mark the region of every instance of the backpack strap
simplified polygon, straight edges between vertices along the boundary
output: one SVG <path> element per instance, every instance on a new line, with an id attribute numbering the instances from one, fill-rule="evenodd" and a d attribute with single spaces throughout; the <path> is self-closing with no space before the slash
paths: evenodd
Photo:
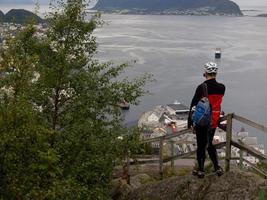
<path id="1" fill-rule="evenodd" d="M 203 97 L 208 97 L 208 93 L 207 84 L 205 83 L 202 84 L 203 92 Z"/>

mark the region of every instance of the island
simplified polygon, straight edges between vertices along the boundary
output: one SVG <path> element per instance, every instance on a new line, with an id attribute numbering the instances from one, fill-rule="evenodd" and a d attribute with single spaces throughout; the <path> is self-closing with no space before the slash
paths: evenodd
<path id="1" fill-rule="evenodd" d="M 158 14 L 181 15 L 220 15 L 243 16 L 242 12 L 237 4 L 229 0 L 99 0 L 93 9 L 96 10 L 105 12 L 109 13 L 130 14 Z"/>
<path id="2" fill-rule="evenodd" d="M 1 11 L 0 12 L 0 21 L 3 22 L 9 23 L 24 24 L 28 22 L 33 19 L 38 23 L 42 23 L 45 21 L 37 15 L 29 11 L 22 9 L 11 9 L 10 11 L 5 14 Z"/>
<path id="3" fill-rule="evenodd" d="M 267 17 L 267 13 L 265 14 L 260 14 L 256 16 L 258 17 Z"/>

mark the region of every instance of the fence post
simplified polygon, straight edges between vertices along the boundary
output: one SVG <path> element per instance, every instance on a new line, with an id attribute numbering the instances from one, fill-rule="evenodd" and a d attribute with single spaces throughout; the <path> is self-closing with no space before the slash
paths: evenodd
<path id="1" fill-rule="evenodd" d="M 227 117 L 227 124 L 226 141 L 226 149 L 225 166 L 225 170 L 226 172 L 230 171 L 230 167 L 231 155 L 231 147 L 232 131 L 232 124 L 233 114 L 228 114 Z"/>
<path id="2" fill-rule="evenodd" d="M 243 160 L 244 157 L 243 150 L 239 149 L 239 166 L 242 171 L 244 165 L 243 164 L 244 158 Z M 240 142 L 242 145 L 243 143 L 242 139 L 239 139 L 238 142 Z"/>
<path id="3" fill-rule="evenodd" d="M 160 178 L 163 179 L 163 137 L 161 137 L 159 143 L 159 170 Z"/>
<path id="4" fill-rule="evenodd" d="M 175 156 L 174 155 L 174 141 L 171 140 L 170 143 L 171 141 L 171 157 Z M 174 159 L 172 159 L 171 162 L 171 167 L 173 171 L 174 168 Z"/>
<path id="5" fill-rule="evenodd" d="M 243 168 L 243 152 L 241 149 L 239 152 L 240 156 L 239 164 L 240 166 L 241 171 Z"/>

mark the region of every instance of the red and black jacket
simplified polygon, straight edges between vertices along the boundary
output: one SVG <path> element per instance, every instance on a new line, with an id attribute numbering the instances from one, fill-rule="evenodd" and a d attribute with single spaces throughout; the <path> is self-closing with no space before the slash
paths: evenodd
<path id="1" fill-rule="evenodd" d="M 207 84 L 208 94 L 208 98 L 211 104 L 212 108 L 212 122 L 211 126 L 212 128 L 216 128 L 218 125 L 218 121 L 220 116 L 222 99 L 225 93 L 225 86 L 222 84 L 217 82 L 215 78 L 214 79 L 210 79 L 203 82 Z M 203 86 L 201 83 L 197 88 L 194 96 L 191 103 L 190 108 L 190 114 L 192 109 L 192 107 L 196 106 L 200 99 L 204 96 L 203 91 Z M 193 124 L 191 117 L 191 114 L 190 115 L 189 113 L 188 122 L 188 128 L 190 128 Z"/>

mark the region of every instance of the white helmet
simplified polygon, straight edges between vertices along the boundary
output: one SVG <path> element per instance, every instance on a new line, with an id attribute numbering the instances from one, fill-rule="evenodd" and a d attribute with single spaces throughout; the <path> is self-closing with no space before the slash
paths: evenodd
<path id="1" fill-rule="evenodd" d="M 213 73 L 217 73 L 218 69 L 217 64 L 213 62 L 209 62 L 205 64 L 204 67 L 204 71 L 209 74 Z"/>

